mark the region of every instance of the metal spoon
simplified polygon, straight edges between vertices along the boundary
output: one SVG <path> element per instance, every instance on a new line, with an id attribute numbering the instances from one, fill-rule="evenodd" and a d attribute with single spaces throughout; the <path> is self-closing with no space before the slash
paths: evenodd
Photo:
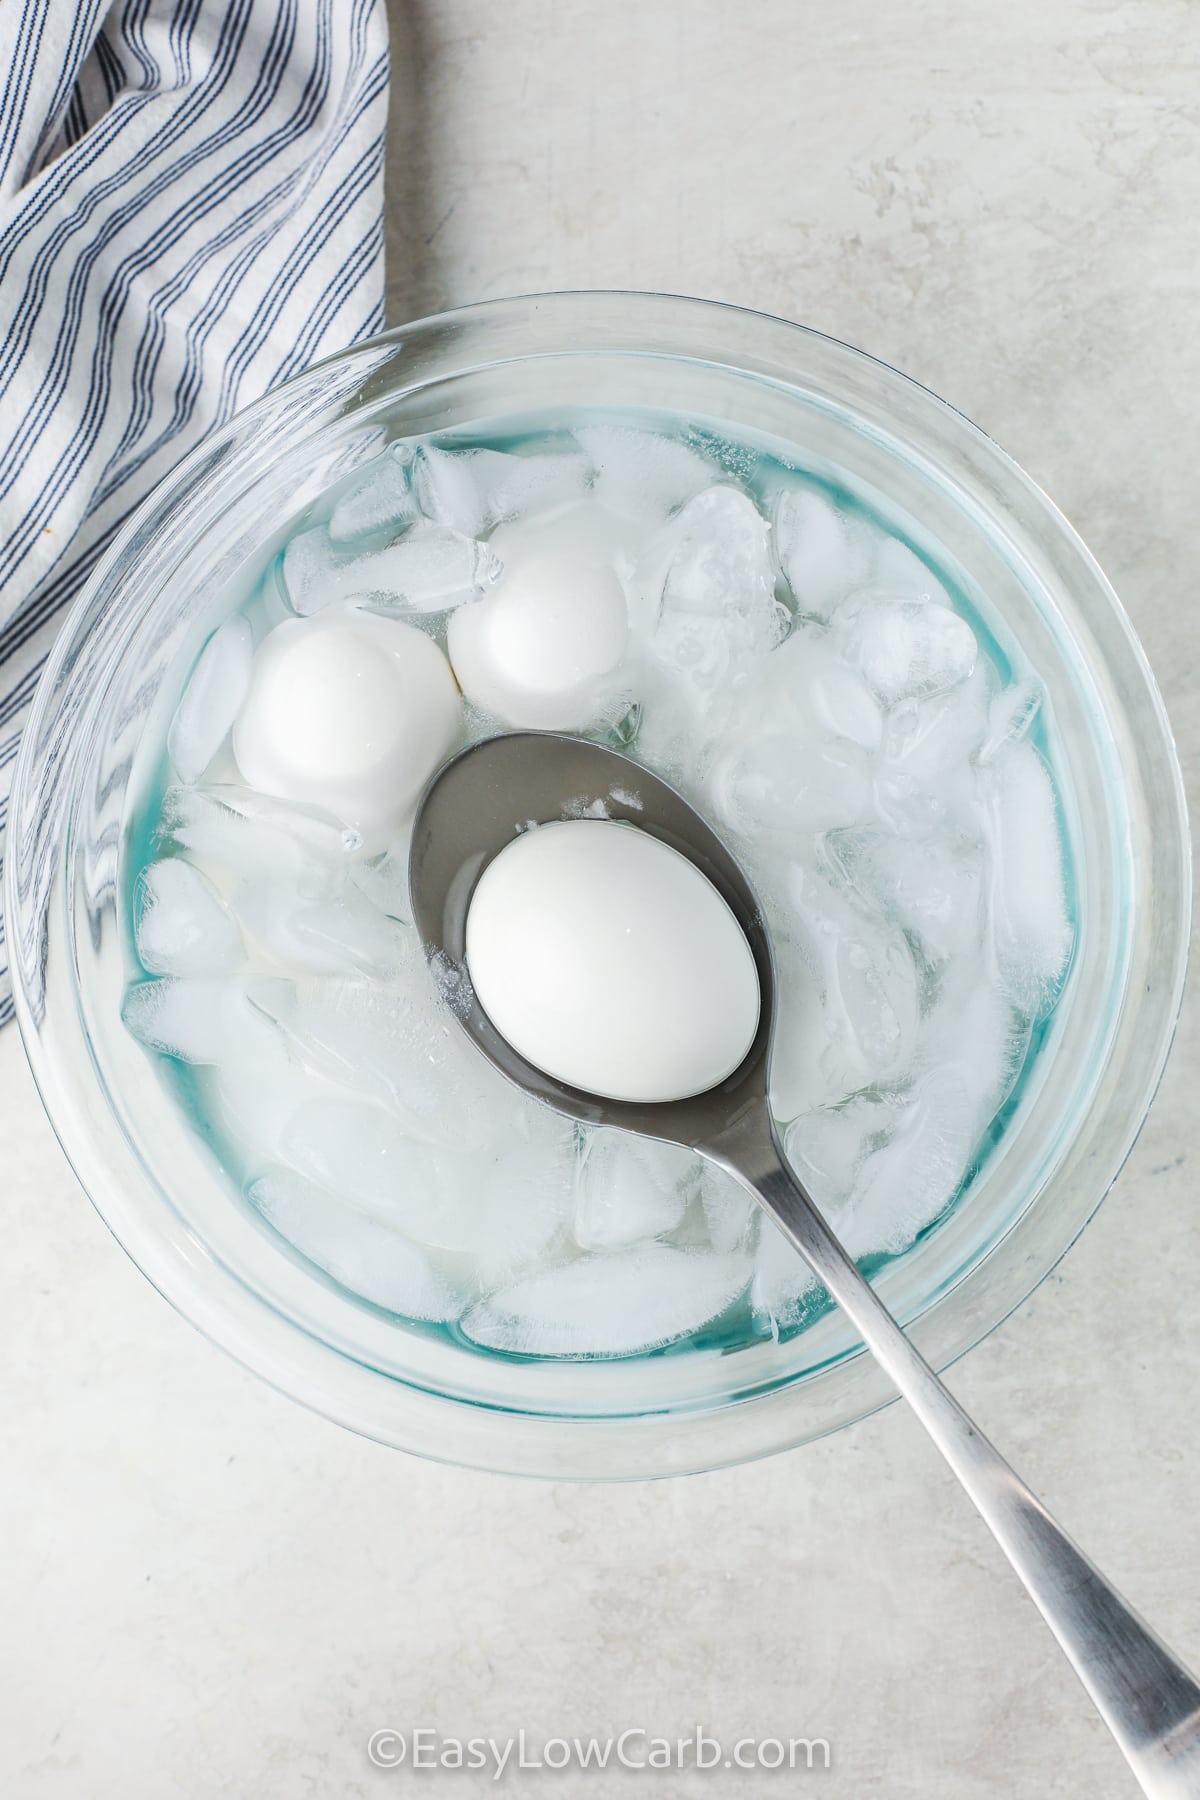
<path id="1" fill-rule="evenodd" d="M 1161 1800 L 1196 1800 L 1200 1793 L 1200 1686 L 1060 1528 L 939 1380 L 859 1272 L 786 1163 L 768 1107 L 766 1082 L 777 999 L 771 946 L 758 901 L 737 862 L 695 810 L 671 787 L 615 751 L 572 737 L 530 732 L 494 737 L 459 754 L 433 778 L 418 807 L 409 862 L 414 919 L 427 953 L 443 957 L 465 974 L 465 921 L 475 885 L 487 864 L 529 820 L 544 822 L 577 815 L 598 803 L 610 817 L 637 826 L 685 853 L 719 890 L 741 924 L 756 962 L 763 1001 L 758 1034 L 744 1062 L 726 1081 L 703 1095 L 662 1105 L 612 1101 L 562 1085 L 522 1058 L 491 1024 L 464 980 L 458 1017 L 478 1047 L 509 1080 L 569 1117 L 687 1146 L 728 1171 L 750 1190 L 806 1259 L 913 1409 L 978 1509 L 1069 1658 L 1146 1794 Z"/>

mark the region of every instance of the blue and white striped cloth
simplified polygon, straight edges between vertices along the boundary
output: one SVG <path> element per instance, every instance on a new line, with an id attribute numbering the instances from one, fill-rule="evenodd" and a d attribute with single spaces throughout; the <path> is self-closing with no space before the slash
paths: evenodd
<path id="1" fill-rule="evenodd" d="M 383 324 L 383 158 L 388 82 L 385 0 L 0 0 L 0 855 L 11 773 L 24 716 L 63 612 L 132 508 L 207 431 L 276 382 Z M 0 1025 L 12 1015 L 0 921 Z"/>

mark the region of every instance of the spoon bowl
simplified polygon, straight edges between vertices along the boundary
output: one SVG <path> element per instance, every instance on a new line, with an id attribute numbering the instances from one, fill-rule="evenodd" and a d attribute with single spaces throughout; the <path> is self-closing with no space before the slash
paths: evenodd
<path id="1" fill-rule="evenodd" d="M 557 1111 L 584 1123 L 609 1125 L 699 1150 L 760 1110 L 766 1093 L 776 987 L 772 950 L 760 903 L 739 863 L 708 824 L 673 787 L 617 751 L 569 735 L 519 731 L 479 742 L 452 759 L 430 780 L 417 812 L 410 855 L 410 883 L 414 920 L 425 949 L 453 986 L 455 1015 L 480 1050 L 504 1076 Z M 730 908 L 751 949 L 759 981 L 760 1011 L 757 1033 L 741 1065 L 718 1086 L 686 1099 L 651 1104 L 607 1099 L 564 1084 L 525 1059 L 498 1031 L 474 995 L 466 968 L 466 920 L 475 887 L 487 864 L 531 823 L 601 815 L 639 828 L 687 857 L 710 881 Z"/>
<path id="2" fill-rule="evenodd" d="M 1144 1793 L 1158 1800 L 1200 1800 L 1200 1685 L 1071 1540 L 961 1407 L 868 1284 L 787 1163 L 768 1105 L 769 1052 L 777 1014 L 774 962 L 763 912 L 743 871 L 712 829 L 676 790 L 617 751 L 566 735 L 522 731 L 486 740 L 452 758 L 430 782 L 417 809 L 410 856 L 410 886 L 416 928 L 452 1009 L 478 1048 L 515 1085 L 572 1119 L 686 1145 L 725 1169 L 748 1189 L 807 1261 L 909 1403 L 967 1492 L 1054 1633 L 1120 1747 Z M 751 947 L 760 986 L 760 1015 L 756 1035 L 743 1063 L 716 1087 L 686 1099 L 651 1103 L 611 1100 L 565 1085 L 527 1061 L 500 1034 L 475 998 L 466 961 L 466 921 L 476 886 L 492 859 L 530 826 L 584 816 L 606 817 L 651 833 L 691 860 L 725 899 Z"/>

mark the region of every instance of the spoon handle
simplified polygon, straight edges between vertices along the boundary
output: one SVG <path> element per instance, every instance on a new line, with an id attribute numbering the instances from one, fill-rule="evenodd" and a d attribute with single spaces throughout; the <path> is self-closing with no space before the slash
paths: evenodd
<path id="1" fill-rule="evenodd" d="M 1156 1800 L 1197 1800 L 1200 1795 L 1200 1685 L 1081 1552 L 954 1399 L 870 1287 L 787 1166 L 766 1107 L 748 1110 L 733 1128 L 702 1149 L 750 1188 L 808 1262 L 907 1401 L 962 1484 L 1054 1633 L 1130 1765 L 1144 1793 Z"/>

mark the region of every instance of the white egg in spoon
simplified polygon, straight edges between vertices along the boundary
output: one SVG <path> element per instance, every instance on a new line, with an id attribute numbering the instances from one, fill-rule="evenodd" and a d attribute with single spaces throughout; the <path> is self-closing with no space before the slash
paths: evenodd
<path id="1" fill-rule="evenodd" d="M 477 999 L 501 1035 L 534 1065 L 575 1088 L 626 1101 L 651 1104 L 701 1093 L 717 1085 L 743 1063 L 758 1031 L 760 986 L 750 945 L 727 902 L 687 856 L 650 834 L 618 822 L 589 819 L 545 824 L 516 838 L 489 863 L 477 883 L 466 922 L 466 964 Z"/>

